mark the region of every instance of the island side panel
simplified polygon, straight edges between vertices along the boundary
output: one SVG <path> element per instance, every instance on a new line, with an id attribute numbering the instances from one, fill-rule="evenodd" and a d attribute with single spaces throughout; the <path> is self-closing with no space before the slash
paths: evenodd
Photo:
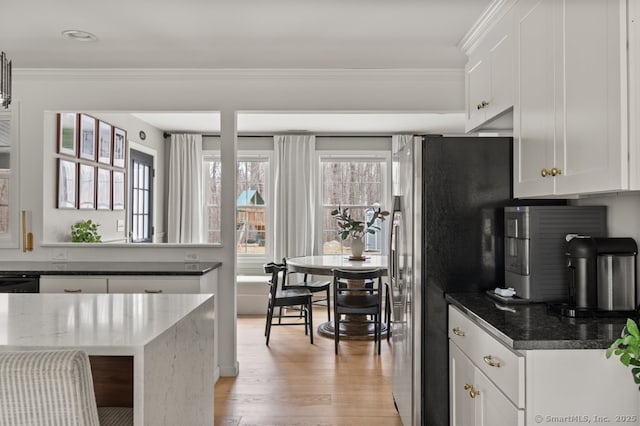
<path id="1" fill-rule="evenodd" d="M 526 351 L 526 370 L 527 384 L 526 407 L 527 425 L 544 424 L 587 424 L 600 425 L 613 424 L 640 425 L 640 393 L 637 386 L 633 381 L 630 369 L 621 364 L 617 357 L 606 360 L 604 349 L 583 349 L 579 350 L 536 350 Z"/>
<path id="2" fill-rule="evenodd" d="M 200 293 L 213 294 L 215 303 L 214 314 L 217 316 L 219 312 L 218 305 L 219 297 L 217 297 L 219 293 L 219 280 L 218 269 L 211 270 L 203 275 L 200 280 Z M 219 321 L 216 319 L 214 323 L 214 335 L 216 336 L 215 343 L 214 363 L 215 367 L 215 374 L 214 378 L 216 383 L 220 376 L 219 351 L 220 334 L 219 333 Z"/>
<path id="3" fill-rule="evenodd" d="M 158 425 L 175 425 L 179 424 L 214 425 L 214 408 L 215 344 L 214 319 L 215 295 L 153 340 L 145 345 L 143 366 L 144 382 L 143 386 L 144 392 L 143 424 Z"/>

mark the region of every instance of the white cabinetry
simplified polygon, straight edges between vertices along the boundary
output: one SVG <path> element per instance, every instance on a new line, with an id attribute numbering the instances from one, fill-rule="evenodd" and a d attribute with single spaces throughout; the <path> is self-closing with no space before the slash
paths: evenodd
<path id="1" fill-rule="evenodd" d="M 508 12 L 486 35 L 482 40 L 476 50 L 470 57 L 465 68 L 466 100 L 466 132 L 477 129 L 506 111 L 513 106 L 513 60 L 514 56 L 512 34 L 513 25 L 511 12 Z"/>
<path id="2" fill-rule="evenodd" d="M 456 308 L 450 305 L 449 314 L 450 426 L 517 426 L 553 423 L 563 424 L 568 423 L 603 425 L 617 423 L 640 425 L 640 395 L 628 369 L 617 360 L 604 358 L 604 349 L 579 349 L 529 350 L 515 351 L 503 344 L 487 330 Z"/>
<path id="3" fill-rule="evenodd" d="M 516 81 L 514 115 L 514 197 L 581 194 L 629 189 L 628 162 L 626 71 L 626 2 L 622 0 L 520 0 L 514 7 L 514 38 L 516 42 Z"/>
<path id="4" fill-rule="evenodd" d="M 200 281 L 199 277 L 164 277 L 128 276 L 130 277 L 115 277 L 109 278 L 109 293 L 200 293 Z"/>
<path id="5" fill-rule="evenodd" d="M 98 278 L 85 276 L 41 276 L 40 281 L 40 293 L 106 293 L 108 290 L 107 279 L 103 277 Z"/>

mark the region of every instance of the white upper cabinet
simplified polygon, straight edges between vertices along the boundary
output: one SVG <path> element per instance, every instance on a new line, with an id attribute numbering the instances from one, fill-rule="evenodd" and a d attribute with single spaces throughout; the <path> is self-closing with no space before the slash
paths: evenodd
<path id="1" fill-rule="evenodd" d="M 514 109 L 514 196 L 522 197 L 594 193 L 629 189 L 627 122 L 627 109 L 626 0 L 520 0 L 515 6 L 514 37 L 517 41 L 515 102 Z"/>
<path id="2" fill-rule="evenodd" d="M 629 47 L 628 51 L 629 55 L 628 59 L 629 67 L 629 138 L 631 171 L 630 176 L 630 189 L 636 190 L 640 190 L 640 1 L 636 0 L 628 1 L 628 31 Z"/>
<path id="3" fill-rule="evenodd" d="M 474 53 L 470 56 L 465 69 L 466 101 L 466 131 L 476 130 L 483 127 L 513 106 L 513 60 L 514 56 L 512 30 L 513 30 L 512 15 L 509 11 L 491 28 L 474 49 Z M 508 122 L 507 128 L 511 128 L 512 124 Z"/>

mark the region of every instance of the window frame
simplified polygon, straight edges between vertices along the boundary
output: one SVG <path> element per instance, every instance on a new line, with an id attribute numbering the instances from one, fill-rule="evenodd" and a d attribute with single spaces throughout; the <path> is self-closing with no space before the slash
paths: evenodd
<path id="1" fill-rule="evenodd" d="M 273 151 L 267 150 L 238 150 L 236 160 L 236 171 L 237 169 L 237 163 L 244 161 L 266 161 L 267 165 L 266 169 L 267 173 L 265 185 L 265 193 L 261 194 L 265 202 L 265 254 L 245 254 L 237 252 L 237 260 L 238 266 L 245 270 L 250 270 L 261 269 L 262 265 L 272 258 L 273 254 L 273 207 L 272 192 L 274 172 Z M 236 190 L 238 185 L 237 176 L 236 178 Z"/>
<path id="2" fill-rule="evenodd" d="M 20 130 L 19 109 L 19 104 L 15 101 L 9 109 L 0 111 L 0 120 L 9 122 L 10 128 L 10 146 L 6 150 L 10 156 L 10 168 L 8 172 L 0 171 L 0 177 L 5 177 L 9 178 L 9 195 L 8 232 L 5 234 L 0 234 L 0 248 L 20 248 L 20 241 L 19 237 L 21 225 L 19 203 L 20 199 L 19 158 L 19 134 Z M 28 223 L 26 225 L 27 232 L 31 232 L 31 228 L 32 224 Z"/>
<path id="3" fill-rule="evenodd" d="M 323 162 L 340 161 L 344 162 L 363 161 L 380 161 L 382 168 L 382 195 L 380 209 L 391 211 L 391 186 L 392 182 L 391 169 L 391 151 L 385 150 L 366 151 L 354 150 L 318 150 L 316 153 L 316 163 L 319 188 L 318 194 L 316 194 L 316 202 L 323 212 L 325 208 L 323 193 L 324 189 L 323 183 L 323 173 L 322 166 Z M 316 220 L 316 232 L 319 237 L 316 245 L 316 249 L 319 254 L 324 255 L 324 251 L 323 243 L 324 237 L 323 214 L 319 214 Z M 382 231 L 382 242 L 386 241 L 389 227 L 389 224 L 383 224 Z M 388 249 L 387 244 L 382 243 L 380 255 L 387 255 Z M 354 207 L 368 207 L 366 206 L 354 205 Z M 351 207 L 351 205 L 346 205 L 346 207 Z"/>
<path id="4" fill-rule="evenodd" d="M 217 207 L 220 212 L 220 224 L 222 219 L 222 204 L 216 205 L 212 205 L 208 204 L 207 192 L 208 188 L 206 185 L 208 179 L 206 167 L 204 167 L 204 163 L 210 161 L 217 161 L 221 163 L 221 154 L 220 150 L 203 150 L 202 157 L 203 165 L 202 169 L 203 193 L 203 217 L 205 218 L 204 223 L 204 240 L 206 244 L 211 244 L 215 246 L 222 246 L 223 244 L 222 237 L 220 237 L 220 241 L 211 243 L 208 242 L 208 236 L 209 232 L 208 223 L 208 208 L 211 206 Z M 221 169 L 220 186 L 222 186 L 222 181 L 224 177 Z M 222 201 L 221 196 L 220 199 Z"/>

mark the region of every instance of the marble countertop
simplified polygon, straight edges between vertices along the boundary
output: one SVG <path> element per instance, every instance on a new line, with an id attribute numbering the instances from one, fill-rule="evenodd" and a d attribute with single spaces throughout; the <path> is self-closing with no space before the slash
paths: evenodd
<path id="1" fill-rule="evenodd" d="M 91 355 L 133 355 L 144 346 L 205 302 L 214 296 L 210 294 L 40 294 L 6 293 L 0 295 L 0 350 L 20 350 L 49 348 L 81 348 Z"/>
<path id="2" fill-rule="evenodd" d="M 180 262 L 76 262 L 16 261 L 18 262 L 0 262 L 0 274 L 23 275 L 182 275 L 202 275 L 221 266 L 221 262 L 198 262 L 192 263 Z"/>
<path id="3" fill-rule="evenodd" d="M 545 303 L 525 304 L 500 304 L 483 293 L 455 293 L 446 295 L 446 300 L 467 314 L 505 344 L 517 350 L 554 349 L 606 349 L 619 336 L 626 321 L 626 317 L 614 318 L 572 318 L 561 316 L 550 311 Z"/>

